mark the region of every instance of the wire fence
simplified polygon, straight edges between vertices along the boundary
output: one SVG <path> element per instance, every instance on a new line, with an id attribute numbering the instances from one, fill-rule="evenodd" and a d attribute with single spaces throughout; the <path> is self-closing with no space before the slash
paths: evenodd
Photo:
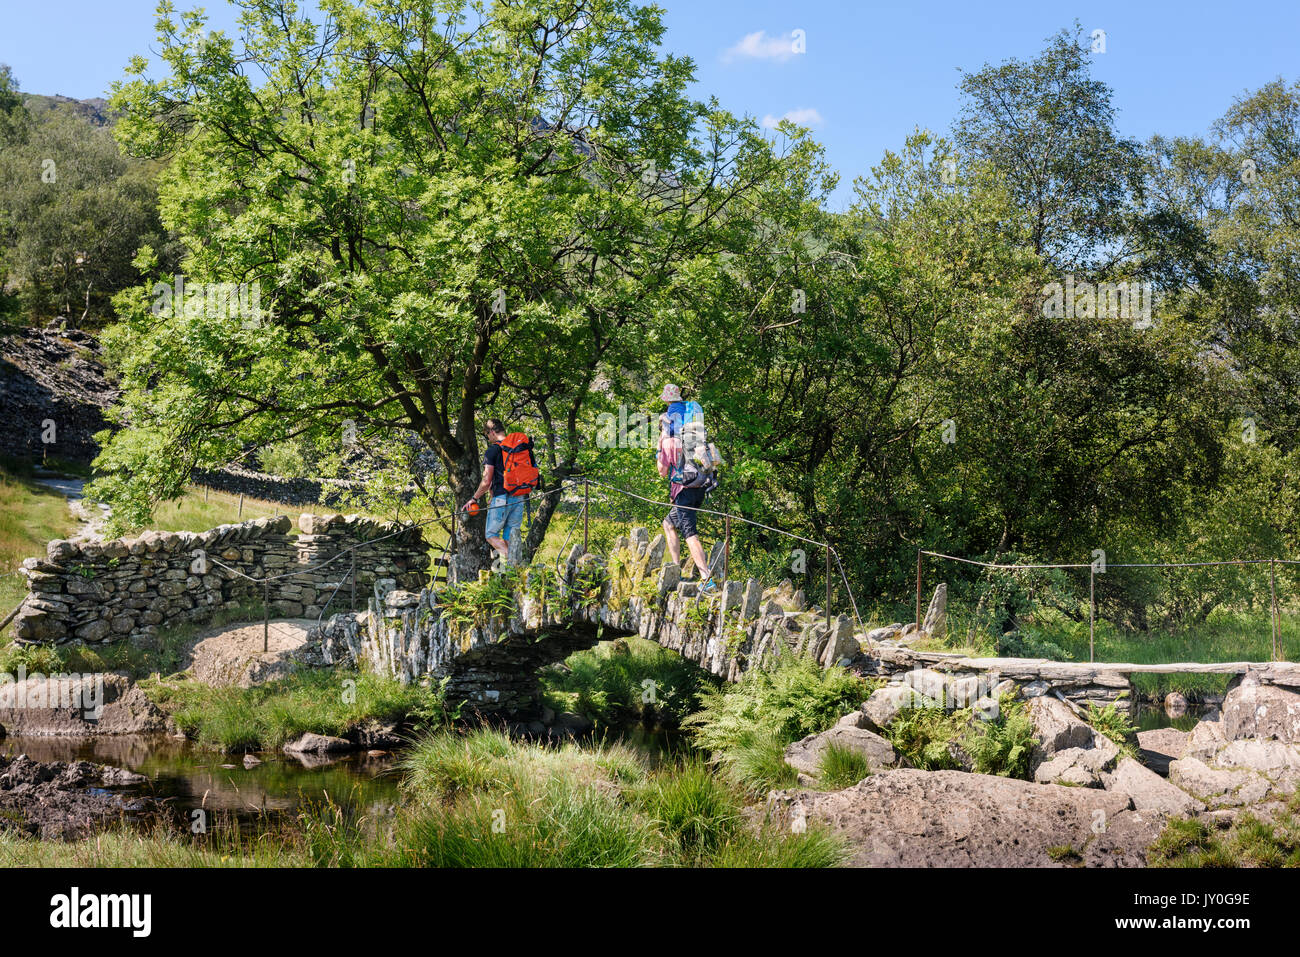
<path id="1" fill-rule="evenodd" d="M 1212 613 L 1237 611 L 1257 617 L 1262 603 L 1268 606 L 1267 643 L 1270 661 L 1284 660 L 1282 634 L 1286 611 L 1300 584 L 1300 559 L 1262 558 L 1171 562 L 1109 562 L 1103 555 L 1090 562 L 1062 563 L 997 563 L 918 548 L 916 568 L 916 621 L 921 628 L 925 559 L 974 566 L 986 571 L 983 583 L 970 597 L 977 609 L 970 617 L 971 629 L 997 624 L 992 617 L 1016 617 L 1006 606 L 1015 604 L 1006 591 L 989 598 L 996 580 L 1017 579 L 1024 594 L 1015 597 L 1042 607 L 1050 605 L 1069 618 L 1074 599 L 1081 613 L 1086 600 L 1088 662 L 1097 662 L 1098 626 L 1108 614 L 1111 629 L 1149 635 L 1163 628 L 1191 636 L 1199 629 L 1217 630 L 1210 622 Z M 1239 647 L 1250 645 L 1249 621 L 1244 632 L 1221 625 L 1216 628 Z M 1087 597 L 1081 598 L 1085 575 Z"/>

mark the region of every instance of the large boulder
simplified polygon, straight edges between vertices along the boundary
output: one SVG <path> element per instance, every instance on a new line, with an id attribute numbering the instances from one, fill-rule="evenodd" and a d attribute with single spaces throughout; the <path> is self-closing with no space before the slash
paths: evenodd
<path id="1" fill-rule="evenodd" d="M 1169 780 L 1179 788 L 1211 807 L 1231 807 L 1259 803 L 1268 798 L 1272 789 L 1270 780 L 1264 775 L 1241 769 L 1230 770 L 1211 767 L 1196 757 L 1185 757 L 1171 763 L 1169 771 Z"/>
<path id="2" fill-rule="evenodd" d="M 1137 733 L 1139 756 L 1143 764 L 1159 775 L 1167 775 L 1169 763 L 1181 756 L 1190 733 L 1173 728 L 1158 728 Z"/>
<path id="3" fill-rule="evenodd" d="M 1205 805 L 1139 762 L 1129 758 L 1122 758 L 1113 772 L 1102 777 L 1105 789 L 1128 795 L 1137 811 L 1151 813 L 1167 817 L 1195 814 L 1205 810 Z"/>
<path id="4" fill-rule="evenodd" d="M 1208 762 L 1228 742 L 1224 733 L 1222 720 L 1207 720 L 1199 721 L 1186 737 L 1179 758 L 1194 758 Z"/>
<path id="5" fill-rule="evenodd" d="M 1003 777 L 960 772 L 899 769 L 876 774 L 851 787 L 836 792 L 776 791 L 769 795 L 768 812 L 775 824 L 797 830 L 811 822 L 822 822 L 847 843 L 852 866 L 990 867 L 1065 866 L 1074 861 L 1099 866 L 1144 866 L 1146 849 L 1159 833 L 1160 819 L 1134 813 L 1129 795 L 1115 791 L 1042 785 Z"/>
<path id="6" fill-rule="evenodd" d="M 1276 686 L 1260 684 L 1254 676 L 1248 674 L 1241 683 L 1226 695 L 1222 707 L 1223 735 L 1230 741 L 1252 738 L 1266 738 L 1292 743 L 1300 743 L 1300 694 Z"/>
<path id="7" fill-rule="evenodd" d="M 808 736 L 788 746 L 785 751 L 786 762 L 800 772 L 814 779 L 820 775 L 822 754 L 825 748 L 832 743 L 862 755 L 871 771 L 894 766 L 898 761 L 898 756 L 892 745 L 882 737 L 869 730 L 846 723 L 842 722 L 826 732 Z M 856 721 L 856 716 L 845 716 Z"/>
<path id="8" fill-rule="evenodd" d="M 1090 726 L 1075 715 L 1067 704 L 1051 696 L 1032 697 L 1027 706 L 1037 742 L 1031 762 L 1036 765 L 1051 759 L 1057 752 L 1073 749 L 1085 749 L 1093 747 L 1094 731 Z"/>
<path id="9" fill-rule="evenodd" d="M 868 727 L 877 731 L 885 729 L 901 711 L 936 703 L 918 692 L 909 685 L 890 685 L 877 689 L 863 704 L 860 709 L 869 722 Z"/>
<path id="10" fill-rule="evenodd" d="M 115 672 L 79 675 L 34 675 L 18 682 L 0 684 L 0 723 L 10 735 L 66 735 L 73 736 L 147 733 L 167 730 L 167 718 L 129 678 Z"/>
<path id="11" fill-rule="evenodd" d="M 1095 732 L 1089 747 L 1074 747 L 1057 751 L 1047 760 L 1038 765 L 1034 771 L 1034 780 L 1039 783 L 1093 787 L 1102 786 L 1103 775 L 1114 767 L 1119 755 L 1119 748 L 1108 738 Z"/>
<path id="12" fill-rule="evenodd" d="M 248 688 L 288 676 L 301 668 L 310 652 L 309 634 L 316 622 L 309 619 L 283 619 L 270 622 L 264 634 L 264 624 L 260 622 L 211 628 L 202 634 L 189 652 L 189 668 L 195 680 L 214 687 L 232 686 Z M 408 594 L 394 591 L 388 594 Z"/>

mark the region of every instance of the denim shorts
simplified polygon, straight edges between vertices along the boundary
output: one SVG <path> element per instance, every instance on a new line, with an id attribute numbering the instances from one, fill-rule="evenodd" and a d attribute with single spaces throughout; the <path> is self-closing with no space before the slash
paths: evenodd
<path id="1" fill-rule="evenodd" d="M 490 498 L 486 521 L 486 538 L 500 538 L 512 542 L 519 533 L 525 513 L 525 504 L 527 496 L 514 496 L 500 495 Z"/>

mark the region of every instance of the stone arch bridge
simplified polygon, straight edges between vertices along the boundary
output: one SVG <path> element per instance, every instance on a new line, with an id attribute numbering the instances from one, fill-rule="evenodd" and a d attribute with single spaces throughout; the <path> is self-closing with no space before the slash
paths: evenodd
<path id="1" fill-rule="evenodd" d="M 470 617 L 437 604 L 436 592 L 427 588 L 418 592 L 397 589 L 392 581 L 377 583 L 367 611 L 334 615 L 308 638 L 325 664 L 360 664 L 408 683 L 426 675 L 446 682 L 449 701 L 464 702 L 480 713 L 527 714 L 537 707 L 539 695 L 538 669 L 604 640 L 638 635 L 677 652 L 713 674 L 734 682 L 749 668 L 787 654 L 810 654 L 824 666 L 854 661 L 861 649 L 851 619 L 844 615 L 828 620 L 824 610 L 810 607 L 789 581 L 765 590 L 757 580 L 725 582 L 715 596 L 699 597 L 696 583 L 680 581 L 680 566 L 664 561 L 665 543 L 662 534 L 651 540 L 644 527 L 616 540 L 607 558 L 587 553 L 575 544 L 558 572 L 521 568 L 513 580 L 509 612 L 483 610 Z M 488 584 L 488 572 L 481 572 L 480 586 Z"/>

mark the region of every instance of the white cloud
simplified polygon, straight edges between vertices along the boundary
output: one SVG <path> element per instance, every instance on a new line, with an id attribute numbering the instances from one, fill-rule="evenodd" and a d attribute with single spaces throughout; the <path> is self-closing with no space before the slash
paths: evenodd
<path id="1" fill-rule="evenodd" d="M 789 120 L 800 126 L 809 127 L 814 127 L 822 125 L 824 121 L 822 116 L 816 108 L 802 108 L 788 111 L 779 117 L 767 113 L 763 118 L 761 124 L 764 128 L 773 129 L 783 120 Z"/>
<path id="2" fill-rule="evenodd" d="M 761 30 L 746 35 L 736 44 L 724 52 L 723 61 L 728 63 L 740 59 L 761 59 L 785 62 L 795 55 L 795 31 L 779 36 L 768 37 L 765 31 Z"/>

